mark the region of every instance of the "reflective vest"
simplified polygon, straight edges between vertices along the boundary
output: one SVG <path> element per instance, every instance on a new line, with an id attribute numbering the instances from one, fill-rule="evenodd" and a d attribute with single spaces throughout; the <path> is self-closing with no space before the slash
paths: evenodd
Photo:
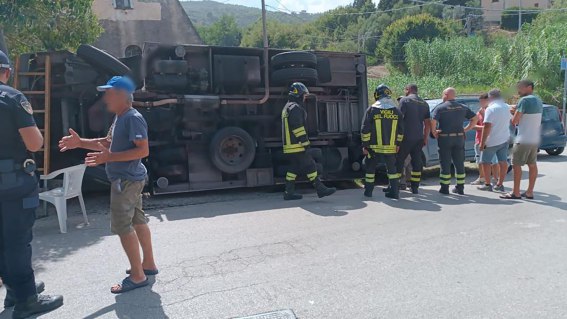
<path id="1" fill-rule="evenodd" d="M 401 143 L 403 139 L 403 115 L 395 106 L 393 102 L 389 99 L 381 99 L 367 109 L 361 130 L 361 135 L 362 145 L 376 153 L 385 154 L 396 154 L 397 148 Z"/>
<path id="2" fill-rule="evenodd" d="M 300 105 L 295 102 L 288 102 L 284 107 L 282 111 L 282 130 L 283 152 L 287 154 L 294 153 L 305 152 L 305 147 L 310 144 L 304 124 L 306 119 L 307 113 Z"/>

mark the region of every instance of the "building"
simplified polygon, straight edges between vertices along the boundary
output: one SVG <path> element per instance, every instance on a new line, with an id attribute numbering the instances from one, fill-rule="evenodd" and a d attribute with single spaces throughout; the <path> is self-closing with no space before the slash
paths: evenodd
<path id="1" fill-rule="evenodd" d="M 546 9 L 551 6 L 551 0 L 481 0 L 481 5 L 483 9 L 484 20 L 486 23 L 497 24 L 501 23 L 502 12 L 507 9 L 516 7 L 529 8 L 535 8 Z"/>
<path id="2" fill-rule="evenodd" d="M 94 45 L 118 57 L 134 55 L 142 50 L 143 42 L 151 42 L 193 44 L 202 44 L 202 41 L 192 23 L 178 0 L 93 0 L 93 11 L 98 18 L 104 31 Z"/>

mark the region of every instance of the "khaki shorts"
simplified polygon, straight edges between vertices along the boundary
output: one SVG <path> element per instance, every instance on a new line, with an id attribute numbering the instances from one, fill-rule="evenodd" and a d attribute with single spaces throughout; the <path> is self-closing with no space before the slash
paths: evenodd
<path id="1" fill-rule="evenodd" d="M 124 180 L 119 183 L 114 182 L 111 187 L 110 205 L 111 217 L 111 230 L 114 234 L 121 235 L 127 234 L 133 231 L 133 225 L 146 224 L 148 221 L 142 209 L 142 192 L 146 181 L 132 181 Z"/>
<path id="2" fill-rule="evenodd" d="M 537 163 L 537 157 L 539 146 L 530 144 L 514 144 L 512 151 L 512 165 L 522 166 L 528 164 L 528 165 Z"/>

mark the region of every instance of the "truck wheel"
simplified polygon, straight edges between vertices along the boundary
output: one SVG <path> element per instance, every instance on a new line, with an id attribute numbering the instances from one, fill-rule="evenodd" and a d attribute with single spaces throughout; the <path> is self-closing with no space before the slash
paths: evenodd
<path id="1" fill-rule="evenodd" d="M 564 149 L 564 147 L 559 147 L 557 148 L 547 149 L 545 150 L 548 154 L 553 156 L 557 156 L 563 153 Z"/>
<path id="2" fill-rule="evenodd" d="M 318 74 L 317 70 L 309 68 L 291 68 L 287 69 L 276 70 L 272 74 L 272 80 L 275 85 L 281 85 L 285 86 L 290 84 L 293 82 L 301 82 L 307 85 L 315 85 L 318 79 Z"/>
<path id="3" fill-rule="evenodd" d="M 272 63 L 272 68 L 275 70 L 286 68 L 316 68 L 317 64 L 317 57 L 313 53 L 302 51 L 295 51 L 289 52 L 280 53 L 272 57 L 271 61 Z"/>
<path id="4" fill-rule="evenodd" d="M 235 174 L 244 171 L 253 163 L 256 152 L 256 147 L 254 139 L 243 129 L 236 127 L 225 127 L 217 132 L 213 137 L 210 143 L 210 153 L 211 159 L 215 167 L 221 171 L 228 174 Z"/>
<path id="5" fill-rule="evenodd" d="M 79 46 L 76 54 L 86 62 L 95 68 L 109 75 L 131 75 L 131 70 L 125 65 L 116 58 L 108 53 L 102 50 L 90 45 L 83 44 Z"/>

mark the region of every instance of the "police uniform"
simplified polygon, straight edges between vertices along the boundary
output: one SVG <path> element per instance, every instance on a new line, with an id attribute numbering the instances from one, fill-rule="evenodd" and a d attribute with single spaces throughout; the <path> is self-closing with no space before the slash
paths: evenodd
<path id="1" fill-rule="evenodd" d="M 310 144 L 305 126 L 307 117 L 307 113 L 302 106 L 304 96 L 309 93 L 306 87 L 301 83 L 293 83 L 290 89 L 289 100 L 283 108 L 281 117 L 282 123 L 282 132 L 283 152 L 290 164 L 290 166 L 286 174 L 286 188 L 284 195 L 284 200 L 295 200 L 303 198 L 300 194 L 295 193 L 295 182 L 298 176 L 305 175 L 309 181 L 313 183 L 319 197 L 329 196 L 337 190 L 335 189 L 326 187 L 321 181 L 318 175 L 316 163 L 307 151 Z"/>
<path id="2" fill-rule="evenodd" d="M 406 159 L 410 154 L 412 168 L 410 181 L 412 192 L 417 195 L 418 189 L 421 179 L 423 165 L 422 160 L 422 152 L 424 137 L 424 121 L 428 120 L 431 118 L 428 104 L 416 94 L 411 94 L 401 99 L 398 107 L 403 115 L 404 131 L 404 138 L 400 146 L 397 158 L 397 171 L 402 173 Z"/>
<path id="3" fill-rule="evenodd" d="M 448 195 L 451 182 L 451 164 L 455 165 L 457 186 L 453 191 L 460 194 L 464 194 L 465 174 L 464 159 L 465 161 L 465 134 L 463 124 L 465 121 L 473 118 L 477 115 L 466 106 L 453 100 L 449 100 L 437 106 L 433 112 L 433 117 L 438 123 L 438 144 L 440 163 L 441 168 L 440 173 L 440 181 L 441 187 L 440 192 Z"/>
<path id="4" fill-rule="evenodd" d="M 374 186 L 376 167 L 381 156 L 386 165 L 389 186 L 386 192 L 386 197 L 393 198 L 399 198 L 399 180 L 401 176 L 396 167 L 396 157 L 397 149 L 403 138 L 404 131 L 401 112 L 396 108 L 395 103 L 387 96 L 381 98 L 366 111 L 361 130 L 361 135 L 362 145 L 368 152 L 365 159 L 365 190 L 364 195 L 368 197 L 372 196 Z"/>
<path id="5" fill-rule="evenodd" d="M 0 276 L 5 284 L 13 293 L 13 295 L 19 302 L 37 294 L 33 269 L 31 264 L 32 252 L 30 244 L 32 240 L 32 227 L 35 221 L 35 209 L 39 206 L 38 187 L 38 182 L 34 174 L 34 164 L 19 133 L 19 129 L 36 125 L 32 113 L 32 109 L 30 104 L 22 93 L 0 82 L 0 145 Z"/>

